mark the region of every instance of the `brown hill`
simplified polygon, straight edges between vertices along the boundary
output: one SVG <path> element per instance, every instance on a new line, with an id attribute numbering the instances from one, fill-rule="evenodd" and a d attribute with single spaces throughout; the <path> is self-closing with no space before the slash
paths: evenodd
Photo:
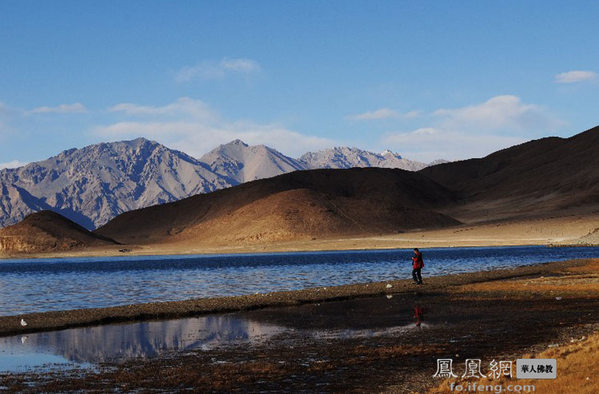
<path id="1" fill-rule="evenodd" d="M 97 230 L 96 233 L 126 243 L 144 244 L 157 242 L 186 240 L 229 242 L 271 241 L 358 234 L 388 233 L 419 228 L 433 228 L 459 224 L 455 219 L 437 212 L 436 208 L 448 205 L 455 201 L 455 196 L 446 188 L 417 173 L 394 169 L 370 168 L 354 168 L 343 170 L 321 170 L 299 171 L 243 184 L 232 188 L 195 196 L 175 202 L 124 213 Z"/>
<path id="2" fill-rule="evenodd" d="M 54 212 L 45 210 L 29 215 L 19 223 L 0 230 L 0 253 L 27 253 L 57 251 L 62 251 L 91 246 L 114 245 L 115 242 L 107 238 L 92 233 L 68 219 Z"/>
<path id="3" fill-rule="evenodd" d="M 449 188 L 460 195 L 461 203 L 444 211 L 450 215 L 466 221 L 546 215 L 562 215 L 566 213 L 586 213 L 599 212 L 599 126 L 569 138 L 544 138 L 496 152 L 482 159 L 474 159 L 443 164 L 421 170 L 420 173 Z"/>

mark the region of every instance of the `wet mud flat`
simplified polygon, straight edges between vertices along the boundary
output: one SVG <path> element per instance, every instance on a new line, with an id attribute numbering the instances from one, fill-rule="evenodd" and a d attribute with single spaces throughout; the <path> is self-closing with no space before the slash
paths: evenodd
<path id="1" fill-rule="evenodd" d="M 237 342 L 233 340 L 204 341 L 199 346 L 113 361 L 105 360 L 92 369 L 63 369 L 0 375 L 1 388 L 11 391 L 40 392 L 88 390 L 153 391 L 172 391 L 189 389 L 212 392 L 249 392 L 269 391 L 320 392 L 374 391 L 421 392 L 440 383 L 431 377 L 435 372 L 437 358 L 452 358 L 459 372 L 465 358 L 479 358 L 487 363 L 494 358 L 515 359 L 524 352 L 585 335 L 599 327 L 599 299 L 595 297 L 565 297 L 561 299 L 532 293 L 528 296 L 470 292 L 421 291 L 416 286 L 413 291 L 353 299 L 231 313 L 222 316 L 229 320 L 249 322 L 254 340 Z"/>

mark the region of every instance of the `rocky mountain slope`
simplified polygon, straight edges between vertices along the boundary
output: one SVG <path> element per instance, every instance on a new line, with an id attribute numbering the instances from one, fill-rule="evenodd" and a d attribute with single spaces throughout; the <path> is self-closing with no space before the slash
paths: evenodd
<path id="1" fill-rule="evenodd" d="M 599 212 L 599 139 L 599 126 L 569 138 L 550 137 L 532 141 L 496 152 L 483 158 L 443 164 L 423 169 L 420 173 L 460 194 L 463 202 L 446 211 L 451 215 L 466 221 L 500 219 L 539 215 L 590 214 Z"/>
<path id="2" fill-rule="evenodd" d="M 21 168 L 0 170 L 0 226 L 5 226 L 19 221 L 27 214 L 43 209 L 51 209 L 89 229 L 103 224 L 120 213 L 147 206 L 173 201 L 199 193 L 207 192 L 233 185 L 228 180 L 216 174 L 205 164 L 181 152 L 169 149 L 155 142 L 140 138 L 132 141 L 98 144 L 79 149 L 68 150 L 46 160 L 29 164 Z"/>
<path id="3" fill-rule="evenodd" d="M 18 169 L 5 169 L 0 171 L 0 228 L 16 223 L 31 213 L 43 210 L 53 210 L 88 229 L 92 229 L 102 225 L 123 212 L 163 203 L 232 186 L 248 181 L 270 177 L 297 170 L 322 167 L 327 168 L 341 168 L 375 166 L 416 169 L 420 167 L 403 165 L 410 162 L 393 154 L 379 155 L 350 148 L 334 148 L 340 153 L 330 156 L 322 152 L 304 155 L 305 161 L 293 159 L 265 145 L 249 146 L 239 140 L 217 147 L 199 160 L 154 142 L 140 138 L 135 140 L 93 145 L 80 149 L 70 149 L 46 160 L 29 164 Z"/>
<path id="4" fill-rule="evenodd" d="M 240 140 L 235 140 L 227 144 L 221 145 L 200 158 L 200 161 L 207 164 L 213 172 L 223 177 L 233 184 L 243 183 L 248 181 L 272 177 L 278 175 L 289 172 L 306 169 L 302 163 L 264 145 L 249 146 Z"/>

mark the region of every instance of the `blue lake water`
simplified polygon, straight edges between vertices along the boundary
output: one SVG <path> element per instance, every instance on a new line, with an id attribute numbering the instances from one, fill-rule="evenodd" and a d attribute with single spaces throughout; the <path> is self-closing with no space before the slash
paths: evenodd
<path id="1" fill-rule="evenodd" d="M 397 248 L 396 250 L 282 253 L 262 254 L 173 256 L 153 256 L 98 258 L 0 260 L 0 315 L 12 315 L 34 312 L 102 307 L 148 302 L 180 300 L 202 297 L 238 295 L 326 286 L 407 278 L 411 276 L 411 250 Z M 422 275 L 427 276 L 505 268 L 536 263 L 580 258 L 599 257 L 599 247 L 569 248 L 553 248 L 538 246 L 518 247 L 442 248 L 423 250 L 425 265 Z"/>

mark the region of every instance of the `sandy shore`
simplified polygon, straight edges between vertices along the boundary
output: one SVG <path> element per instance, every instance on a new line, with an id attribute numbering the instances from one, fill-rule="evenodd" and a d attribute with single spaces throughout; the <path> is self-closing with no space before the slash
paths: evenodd
<path id="1" fill-rule="evenodd" d="M 204 244 L 193 241 L 145 245 L 124 245 L 59 252 L 7 255 L 0 254 L 0 258 L 41 258 L 86 257 L 96 256 L 103 257 L 131 255 L 162 255 L 254 253 L 309 251 L 387 249 L 420 247 L 425 248 L 448 247 L 490 246 L 547 245 L 581 245 L 592 244 L 599 245 L 599 232 L 594 233 L 599 227 L 599 215 L 574 216 L 545 218 L 467 225 L 443 229 L 393 234 L 386 234 L 337 238 L 319 238 L 315 237 L 290 241 L 262 243 L 258 242 L 233 244 L 227 243 L 220 244 L 216 243 Z"/>

